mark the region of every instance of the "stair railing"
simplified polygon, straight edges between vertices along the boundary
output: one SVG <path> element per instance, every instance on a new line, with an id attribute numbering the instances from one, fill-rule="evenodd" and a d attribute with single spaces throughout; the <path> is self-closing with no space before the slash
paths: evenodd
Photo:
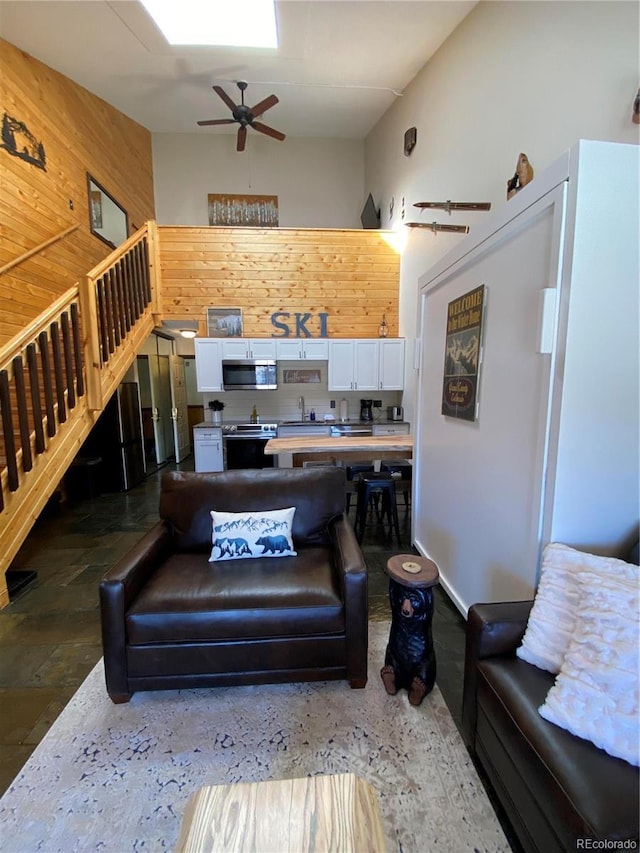
<path id="1" fill-rule="evenodd" d="M 157 247 L 155 222 L 148 222 L 86 276 L 78 285 L 68 290 L 27 327 L 0 349 L 0 608 L 8 604 L 5 571 L 105 405 L 157 321 L 159 311 L 158 292 L 155 279 Z"/>

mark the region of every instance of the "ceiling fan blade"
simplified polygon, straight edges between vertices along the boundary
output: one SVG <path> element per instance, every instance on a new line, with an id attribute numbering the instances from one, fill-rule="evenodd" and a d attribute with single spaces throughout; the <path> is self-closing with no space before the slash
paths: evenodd
<path id="1" fill-rule="evenodd" d="M 270 127 L 260 122 L 256 122 L 254 121 L 251 126 L 256 130 L 262 133 L 272 137 L 279 140 L 283 140 L 286 138 L 285 134 Z"/>
<path id="2" fill-rule="evenodd" d="M 241 126 L 238 131 L 237 138 L 237 146 L 236 150 L 239 152 L 244 151 L 245 147 L 247 132 L 246 126 Z"/>
<path id="3" fill-rule="evenodd" d="M 199 121 L 196 123 L 200 126 L 209 126 L 229 124 L 235 123 L 235 119 L 218 119 L 216 120 L 209 120 Z"/>
<path id="4" fill-rule="evenodd" d="M 231 110 L 235 110 L 236 105 L 222 87 L 217 85 L 213 85 L 213 89 Z"/>
<path id="5" fill-rule="evenodd" d="M 264 99 L 253 107 L 251 109 L 251 113 L 256 117 L 260 116 L 269 109 L 279 103 L 279 99 L 274 95 L 270 95 L 270 96 Z"/>

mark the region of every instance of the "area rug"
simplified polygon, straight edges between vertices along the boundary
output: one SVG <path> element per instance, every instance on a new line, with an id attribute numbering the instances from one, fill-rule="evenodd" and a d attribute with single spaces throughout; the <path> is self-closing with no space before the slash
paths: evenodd
<path id="1" fill-rule="evenodd" d="M 5 853 L 92 851 L 110 852 L 171 850 L 175 846 L 186 802 L 201 786 L 351 772 L 370 782 L 377 792 L 388 850 L 410 853 L 481 851 L 506 851 L 510 849 L 437 685 L 419 707 L 409 705 L 406 692 L 388 697 L 379 676 L 389 627 L 387 623 L 371 623 L 369 681 L 365 690 L 353 690 L 343 681 L 138 693 L 125 705 L 113 705 L 106 694 L 102 661 L 95 667 L 0 801 L 0 849 Z"/>

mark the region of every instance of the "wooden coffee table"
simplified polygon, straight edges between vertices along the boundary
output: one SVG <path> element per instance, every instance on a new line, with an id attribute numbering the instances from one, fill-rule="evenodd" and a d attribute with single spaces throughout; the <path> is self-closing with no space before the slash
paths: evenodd
<path id="1" fill-rule="evenodd" d="M 351 773 L 284 780 L 203 787 L 189 798 L 176 848 L 176 853 L 273 853 L 382 853 L 386 848 L 375 792 L 371 785 L 356 775 Z"/>

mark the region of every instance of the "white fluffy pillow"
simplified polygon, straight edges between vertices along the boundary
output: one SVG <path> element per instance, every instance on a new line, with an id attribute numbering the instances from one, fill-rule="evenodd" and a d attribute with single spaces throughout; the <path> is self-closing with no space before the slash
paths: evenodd
<path id="1" fill-rule="evenodd" d="M 586 572 L 604 578 L 625 572 L 629 564 L 614 558 L 598 556 L 579 551 L 563 544 L 551 543 L 544 548 L 540 580 L 521 646 L 515 651 L 518 657 L 540 668 L 555 674 L 559 672 L 573 634 L 581 593 L 579 585 L 580 579 Z"/>
<path id="2" fill-rule="evenodd" d="M 246 513 L 211 512 L 213 525 L 212 536 L 212 550 L 209 561 L 231 560 L 258 557 L 296 556 L 292 539 L 292 526 L 295 507 L 270 511 L 258 511 Z"/>
<path id="3" fill-rule="evenodd" d="M 539 712 L 544 718 L 582 738 L 588 739 L 611 755 L 621 758 L 636 766 L 640 764 L 639 667 L 640 634 L 639 627 L 639 568 L 617 560 L 613 573 L 583 572 L 578 585 L 580 599 L 574 632 L 558 676 Z"/>

